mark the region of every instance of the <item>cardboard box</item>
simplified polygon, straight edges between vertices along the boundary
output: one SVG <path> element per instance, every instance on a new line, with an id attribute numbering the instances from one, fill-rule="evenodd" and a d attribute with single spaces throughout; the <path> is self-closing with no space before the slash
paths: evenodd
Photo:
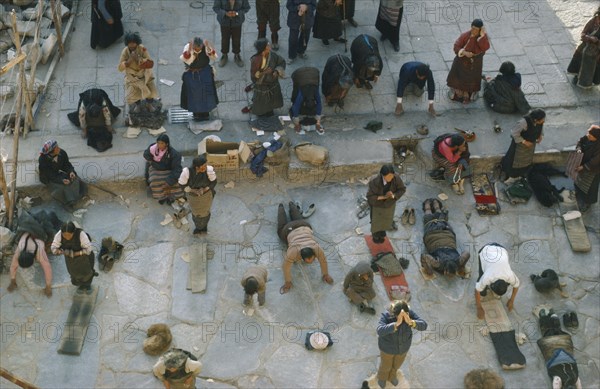
<path id="1" fill-rule="evenodd" d="M 240 144 L 233 142 L 215 142 L 214 140 L 204 138 L 198 145 L 198 156 L 206 153 L 207 159 L 207 163 L 217 169 L 237 169 L 239 166 L 239 152 Z"/>

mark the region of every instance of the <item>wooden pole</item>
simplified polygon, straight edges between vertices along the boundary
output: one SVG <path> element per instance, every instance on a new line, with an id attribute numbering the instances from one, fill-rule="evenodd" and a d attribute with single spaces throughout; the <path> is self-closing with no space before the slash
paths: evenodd
<path id="1" fill-rule="evenodd" d="M 37 99 L 38 95 L 35 89 L 35 74 L 40 54 L 41 55 L 40 51 L 39 40 L 40 30 L 44 7 L 44 0 L 39 0 L 38 7 L 38 15 L 34 37 L 31 49 L 28 56 L 33 62 L 30 71 L 30 78 L 27 87 L 26 112 L 23 136 L 25 140 L 31 127 L 33 127 L 34 122 L 32 106 L 32 98 Z"/>
<path id="2" fill-rule="evenodd" d="M 64 57 L 64 45 L 62 39 L 61 22 L 61 18 L 58 14 L 57 8 L 56 5 L 57 5 L 56 0 L 51 0 L 51 4 L 53 20 L 57 36 L 57 41 L 58 39 L 60 57 Z M 59 7 L 60 6 L 60 2 L 58 2 Z"/>
<path id="3" fill-rule="evenodd" d="M 10 208 L 7 209 L 8 215 L 8 221 L 9 229 L 12 225 L 14 210 L 14 206 L 16 199 L 17 164 L 18 160 L 18 155 L 19 137 L 21 121 L 21 115 L 23 99 L 23 92 L 27 85 L 23 82 L 24 76 L 24 70 L 25 64 L 23 60 L 19 65 L 20 78 L 18 87 L 18 91 L 16 101 L 16 115 L 13 142 L 13 160 L 11 164 L 12 166 L 12 179 L 10 183 L 11 188 L 10 199 Z M 21 54 L 21 50 L 20 37 L 16 25 L 16 14 L 14 10 L 11 13 L 11 19 L 13 30 L 14 43 L 16 48 L 17 56 Z"/>
<path id="4" fill-rule="evenodd" d="M 10 208 L 10 203 L 9 194 L 6 182 L 4 170 L 4 166 L 1 155 L 0 157 L 0 190 L 2 191 L 4 200 L 5 208 L 7 213 Z"/>
<path id="5" fill-rule="evenodd" d="M 19 386 L 24 389 L 38 389 L 38 387 L 16 376 L 7 370 L 3 368 L 0 368 L 0 377 L 2 377 L 18 386 Z"/>

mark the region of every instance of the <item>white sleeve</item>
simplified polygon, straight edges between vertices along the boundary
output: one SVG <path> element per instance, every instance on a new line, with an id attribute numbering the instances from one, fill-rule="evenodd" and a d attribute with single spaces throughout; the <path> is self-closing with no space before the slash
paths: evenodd
<path id="1" fill-rule="evenodd" d="M 519 288 L 520 284 L 520 281 L 516 274 L 513 271 L 513 279 L 511 283 L 514 289 L 515 288 Z"/>
<path id="2" fill-rule="evenodd" d="M 202 363 L 198 361 L 194 361 L 190 358 L 188 358 L 186 362 L 186 366 L 185 368 L 187 373 L 193 372 L 195 376 L 196 376 L 200 374 L 202 366 Z"/>
<path id="3" fill-rule="evenodd" d="M 217 178 L 217 176 L 213 166 L 208 165 L 207 168 L 207 174 L 209 181 L 215 181 Z"/>
<path id="4" fill-rule="evenodd" d="M 195 57 L 193 51 L 192 53 L 188 59 L 187 60 L 183 54 L 183 53 L 188 52 L 189 47 L 189 43 L 187 43 L 184 47 L 183 51 L 179 58 L 186 64 L 188 65 L 192 64 L 195 58 L 193 57 Z"/>
<path id="5" fill-rule="evenodd" d="M 51 252 L 56 255 L 58 254 L 58 249 L 59 251 L 62 245 L 62 232 L 59 230 L 55 236 L 51 245 Z"/>
<path id="6" fill-rule="evenodd" d="M 80 243 L 83 251 L 85 255 L 87 255 L 91 253 L 93 248 L 89 239 L 86 232 L 82 230 L 80 234 Z"/>
<path id="7" fill-rule="evenodd" d="M 178 180 L 178 183 L 183 186 L 187 185 L 187 184 L 189 180 L 189 168 L 185 167 L 182 170 L 182 172 Z"/>
<path id="8" fill-rule="evenodd" d="M 157 363 L 153 366 L 153 372 L 156 377 L 160 380 L 163 381 L 165 380 L 164 375 L 166 371 L 166 368 L 163 362 L 163 358 L 160 358 Z"/>

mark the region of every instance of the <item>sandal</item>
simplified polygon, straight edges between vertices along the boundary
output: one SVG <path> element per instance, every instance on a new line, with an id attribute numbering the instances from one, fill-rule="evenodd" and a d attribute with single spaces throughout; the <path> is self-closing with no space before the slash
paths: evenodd
<path id="1" fill-rule="evenodd" d="M 307 218 L 309 217 L 315 212 L 316 208 L 315 204 L 313 203 L 314 204 L 310 204 L 308 208 L 302 213 L 302 217 L 306 219 Z"/>
<path id="2" fill-rule="evenodd" d="M 442 203 L 439 199 L 435 198 L 433 198 L 432 200 L 431 198 L 432 206 L 432 211 L 436 212 L 435 211 L 435 206 L 436 202 L 439 208 L 439 212 L 443 212 L 444 210 L 443 204 Z"/>
<path id="3" fill-rule="evenodd" d="M 432 200 L 434 199 L 426 199 L 423 203 L 423 208 L 422 206 L 423 212 L 429 211 L 433 211 Z"/>

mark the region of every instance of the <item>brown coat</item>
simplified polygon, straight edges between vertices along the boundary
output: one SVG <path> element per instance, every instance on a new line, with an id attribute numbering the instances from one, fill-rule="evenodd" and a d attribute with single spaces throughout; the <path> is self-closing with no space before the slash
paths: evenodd
<path id="1" fill-rule="evenodd" d="M 268 272 L 266 268 L 260 265 L 255 265 L 257 266 L 252 266 L 246 270 L 242 278 L 241 283 L 242 287 L 245 287 L 247 280 L 251 277 L 255 278 L 258 283 L 258 293 L 263 293 L 266 289 L 266 284 L 268 276 Z"/>
<path id="2" fill-rule="evenodd" d="M 386 208 L 392 207 L 403 195 L 406 191 L 406 188 L 399 174 L 395 173 L 391 183 L 390 190 L 394 195 L 394 199 L 377 200 L 377 197 L 385 195 L 384 190 L 383 177 L 379 174 L 378 174 L 370 180 L 367 195 L 368 202 L 371 207 Z"/>
<path id="3" fill-rule="evenodd" d="M 287 236 L 288 248 L 285 257 L 283 267 L 285 282 L 291 282 L 291 267 L 293 263 L 303 260 L 302 259 L 300 252 L 302 248 L 312 248 L 320 264 L 322 275 L 328 274 L 328 269 L 325 255 L 323 250 L 314 238 L 312 229 L 306 226 L 293 229 Z"/>
<path id="4" fill-rule="evenodd" d="M 346 276 L 343 285 L 344 292 L 349 288 L 350 288 L 359 293 L 373 291 L 373 272 L 368 262 L 362 261 L 357 264 L 350 270 Z M 368 274 L 368 279 L 366 280 L 361 277 L 365 274 Z"/>

